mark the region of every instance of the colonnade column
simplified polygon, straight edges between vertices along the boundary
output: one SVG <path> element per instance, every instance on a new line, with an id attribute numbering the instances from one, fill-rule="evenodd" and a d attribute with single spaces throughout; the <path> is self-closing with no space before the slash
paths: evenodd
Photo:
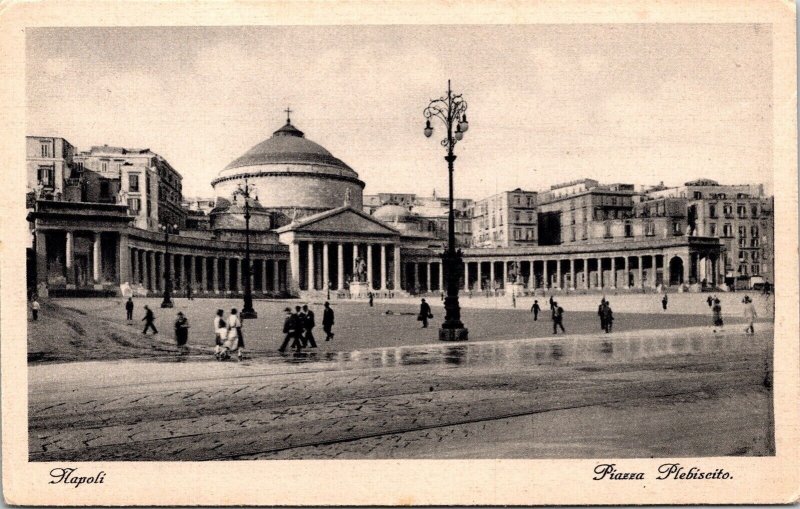
<path id="1" fill-rule="evenodd" d="M 394 284 L 394 290 L 397 291 L 401 290 L 401 267 L 400 248 L 399 244 L 394 244 L 394 267 L 393 265 L 394 272 L 394 278 L 393 276 Z"/>
<path id="2" fill-rule="evenodd" d="M 503 279 L 502 284 L 502 288 L 505 289 L 507 284 L 508 278 L 507 272 L 508 266 L 508 260 L 503 260 L 503 264 L 502 277 Z"/>
<path id="3" fill-rule="evenodd" d="M 280 266 L 280 262 L 277 258 L 272 260 L 273 274 L 272 289 L 275 293 L 281 291 Z"/>
<path id="4" fill-rule="evenodd" d="M 101 242 L 101 232 L 94 232 L 93 249 L 93 280 L 95 284 L 99 284 L 101 279 L 101 259 L 102 255 Z"/>
<path id="5" fill-rule="evenodd" d="M 465 260 L 464 265 L 464 288 L 465 290 L 469 290 L 469 262 Z"/>
<path id="6" fill-rule="evenodd" d="M 440 293 L 445 291 L 444 286 L 444 266 L 442 262 L 438 262 L 439 268 L 438 274 L 439 284 L 439 289 Z"/>
<path id="7" fill-rule="evenodd" d="M 563 260 L 557 259 L 554 261 L 556 262 L 555 281 L 555 286 L 557 289 L 561 289 L 561 261 Z"/>
<path id="8" fill-rule="evenodd" d="M 611 259 L 611 289 L 616 289 L 616 282 L 617 278 L 616 269 L 616 257 L 612 256 Z"/>
<path id="9" fill-rule="evenodd" d="M 528 289 L 532 291 L 535 290 L 535 285 L 536 283 L 535 278 L 534 261 L 532 258 L 529 262 L 530 266 L 529 277 L 528 285 Z"/>
<path id="10" fill-rule="evenodd" d="M 381 243 L 380 246 L 380 290 L 385 291 L 387 288 L 387 261 L 386 257 L 387 255 L 386 248 L 385 244 Z"/>
<path id="11" fill-rule="evenodd" d="M 638 277 L 639 275 L 637 287 L 641 289 L 643 288 L 643 256 L 638 256 Z"/>
<path id="12" fill-rule="evenodd" d="M 490 284 L 489 289 L 494 290 L 495 286 L 495 261 L 491 259 L 490 264 Z"/>
<path id="13" fill-rule="evenodd" d="M 187 266 L 188 274 L 188 288 L 191 288 L 193 292 L 195 291 L 196 281 L 195 256 L 189 256 L 188 261 L 188 268 Z"/>
<path id="14" fill-rule="evenodd" d="M 330 281 L 329 264 L 329 245 L 328 241 L 323 243 L 322 258 L 322 262 L 323 272 L 322 276 L 323 282 L 323 290 L 326 291 L 328 290 Z"/>
<path id="15" fill-rule="evenodd" d="M 314 243 L 309 240 L 307 248 L 307 282 L 306 286 L 309 291 L 315 290 L 315 276 L 314 253 Z"/>
<path id="16" fill-rule="evenodd" d="M 139 250 L 135 248 L 131 248 L 130 251 L 131 269 L 130 273 L 131 275 L 131 279 L 130 283 L 132 286 L 138 284 L 139 269 L 138 266 L 138 256 Z"/>
<path id="17" fill-rule="evenodd" d="M 297 295 L 300 288 L 299 282 L 300 264 L 300 250 L 298 242 L 292 242 L 289 247 L 290 255 L 290 271 L 289 278 L 291 295 Z"/>
<path id="18" fill-rule="evenodd" d="M 213 293 L 218 294 L 219 292 L 219 259 L 216 257 L 211 257 L 210 259 L 211 279 L 212 285 L 211 289 Z"/>
<path id="19" fill-rule="evenodd" d="M 199 290 L 203 293 L 208 292 L 208 276 L 207 271 L 208 257 L 198 257 L 197 263 L 201 264 L 200 265 L 200 279 Z"/>
<path id="20" fill-rule="evenodd" d="M 569 267 L 570 279 L 569 288 L 573 290 L 575 290 L 577 287 L 575 283 L 575 260 L 571 258 L 567 261 L 569 261 Z"/>
<path id="21" fill-rule="evenodd" d="M 481 268 L 482 263 L 480 259 L 477 262 L 477 290 L 480 291 L 482 290 L 482 266 Z"/>
<path id="22" fill-rule="evenodd" d="M 340 241 L 337 245 L 337 290 L 344 290 L 344 245 Z"/>
<path id="23" fill-rule="evenodd" d="M 67 230 L 65 233 L 65 264 L 67 288 L 73 287 L 75 282 L 74 265 L 74 232 Z"/>
<path id="24" fill-rule="evenodd" d="M 548 265 L 548 260 L 546 259 L 544 260 L 543 261 L 543 289 L 548 289 L 550 280 L 549 282 Z"/>
<path id="25" fill-rule="evenodd" d="M 372 291 L 374 287 L 373 284 L 373 244 L 366 244 L 367 268 L 367 282 L 369 290 Z"/>

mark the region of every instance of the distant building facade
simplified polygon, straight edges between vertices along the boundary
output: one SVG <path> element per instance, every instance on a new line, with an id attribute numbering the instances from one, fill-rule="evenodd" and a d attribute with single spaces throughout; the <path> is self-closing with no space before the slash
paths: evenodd
<path id="1" fill-rule="evenodd" d="M 525 246 L 538 245 L 537 192 L 527 191 L 518 188 L 512 191 L 502 192 L 477 201 L 469 208 L 472 224 L 473 246 L 481 248 Z"/>
<path id="2" fill-rule="evenodd" d="M 97 291 L 118 292 L 125 287 L 152 296 L 164 291 L 166 277 L 170 277 L 177 295 L 191 290 L 194 295 L 239 295 L 244 287 L 245 211 L 249 212 L 252 286 L 257 297 L 292 296 L 347 298 L 367 291 L 379 296 L 443 292 L 444 276 L 441 255 L 448 239 L 448 198 L 400 193 L 362 194 L 365 184 L 352 169 L 287 121 L 283 127 L 226 166 L 212 182 L 216 197 L 183 199 L 181 175 L 161 156 L 147 149 L 96 146 L 82 153 L 62 138 L 28 137 L 29 220 L 33 239 L 30 270 L 36 291 L 69 294 Z M 712 181 L 696 181 L 679 188 L 659 187 L 638 191 L 630 184 L 602 184 L 592 179 L 581 179 L 538 192 L 516 188 L 477 201 L 461 198 L 454 201 L 456 240 L 465 261 L 458 274 L 464 291 L 511 291 L 519 294 L 544 289 L 555 291 L 689 289 L 716 288 L 723 283 L 751 285 L 753 276 L 772 278 L 772 203 L 758 188 L 720 185 Z M 239 190 L 246 179 L 253 189 L 247 201 Z M 160 225 L 178 226 L 168 238 Z"/>

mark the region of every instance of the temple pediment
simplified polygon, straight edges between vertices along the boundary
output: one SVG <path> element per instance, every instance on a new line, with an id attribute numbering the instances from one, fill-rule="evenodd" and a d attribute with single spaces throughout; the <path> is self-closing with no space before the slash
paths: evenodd
<path id="1" fill-rule="evenodd" d="M 306 217 L 301 220 L 278 229 L 278 233 L 294 232 L 299 233 L 310 233 L 375 235 L 391 237 L 398 236 L 399 232 L 363 212 L 347 207 L 342 207 Z"/>

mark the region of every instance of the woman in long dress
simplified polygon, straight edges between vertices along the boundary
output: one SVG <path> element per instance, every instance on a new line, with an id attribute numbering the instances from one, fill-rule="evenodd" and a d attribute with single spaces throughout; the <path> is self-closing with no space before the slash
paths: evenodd
<path id="1" fill-rule="evenodd" d="M 227 325 L 227 338 L 224 344 L 224 356 L 228 358 L 233 351 L 237 352 L 238 361 L 242 359 L 242 353 L 239 348 L 240 342 L 240 334 L 239 330 L 241 327 L 241 321 L 236 309 L 233 308 L 229 317 Z"/>
<path id="2" fill-rule="evenodd" d="M 188 349 L 186 345 L 188 338 L 188 332 L 189 324 L 187 319 L 182 312 L 178 312 L 174 327 L 175 327 L 175 336 L 177 345 L 182 354 L 187 353 Z"/>
<path id="3" fill-rule="evenodd" d="M 214 351 L 216 359 L 220 359 L 223 349 L 223 344 L 227 337 L 228 332 L 226 324 L 223 318 L 224 312 L 222 309 L 218 309 L 214 321 L 215 343 Z"/>
<path id="4" fill-rule="evenodd" d="M 714 327 L 715 326 L 723 327 L 722 310 L 721 303 L 719 299 L 720 298 L 716 298 L 712 307 Z"/>

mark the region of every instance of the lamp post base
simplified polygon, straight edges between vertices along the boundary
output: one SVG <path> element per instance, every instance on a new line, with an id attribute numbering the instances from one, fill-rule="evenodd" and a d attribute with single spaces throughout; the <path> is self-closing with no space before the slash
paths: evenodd
<path id="1" fill-rule="evenodd" d="M 468 328 L 439 328 L 439 341 L 468 341 Z"/>
<path id="2" fill-rule="evenodd" d="M 163 300 L 160 306 L 162 308 L 173 308 L 174 306 L 173 302 L 170 300 Z"/>
<path id="3" fill-rule="evenodd" d="M 242 310 L 239 315 L 241 319 L 254 319 L 258 317 L 257 312 L 254 310 Z"/>

